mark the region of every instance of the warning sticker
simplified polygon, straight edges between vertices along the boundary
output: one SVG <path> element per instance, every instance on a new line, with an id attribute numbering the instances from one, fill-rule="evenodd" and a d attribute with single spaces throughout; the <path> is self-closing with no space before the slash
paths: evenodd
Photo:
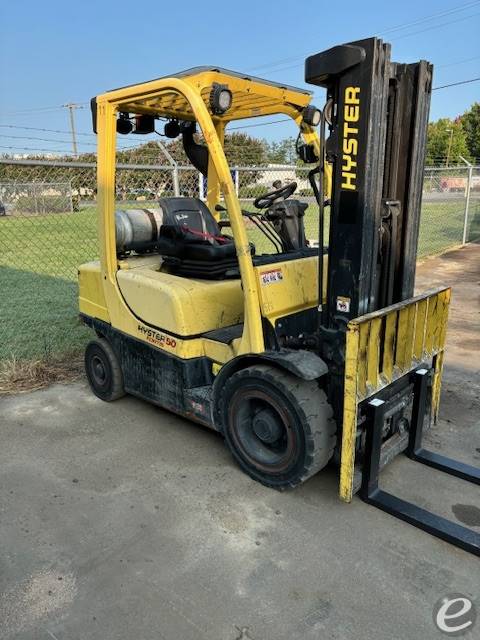
<path id="1" fill-rule="evenodd" d="M 350 309 L 350 302 L 351 302 L 350 298 L 346 297 L 338 296 L 336 300 L 336 309 L 337 311 L 345 313 L 349 313 Z"/>
<path id="2" fill-rule="evenodd" d="M 284 280 L 283 279 L 282 269 L 273 269 L 268 271 L 262 272 L 260 275 L 262 285 L 268 285 L 277 282 Z"/>

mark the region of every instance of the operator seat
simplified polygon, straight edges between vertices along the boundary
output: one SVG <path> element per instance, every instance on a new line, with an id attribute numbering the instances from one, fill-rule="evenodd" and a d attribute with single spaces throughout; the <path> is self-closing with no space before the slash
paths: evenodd
<path id="1" fill-rule="evenodd" d="M 231 277 L 239 277 L 238 261 L 234 243 L 231 237 L 223 235 L 217 222 L 207 206 L 199 198 L 183 197 L 159 198 L 159 205 L 163 213 L 163 221 L 160 231 L 158 250 L 163 258 L 163 265 L 173 274 L 202 279 L 219 279 Z"/>

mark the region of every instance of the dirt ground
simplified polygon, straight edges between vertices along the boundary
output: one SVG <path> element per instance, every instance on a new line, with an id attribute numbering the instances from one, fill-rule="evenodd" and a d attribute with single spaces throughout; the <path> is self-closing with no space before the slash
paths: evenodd
<path id="1" fill-rule="evenodd" d="M 356 499 L 349 506 L 338 502 L 336 470 L 328 468 L 294 491 L 278 493 L 253 482 L 238 469 L 218 435 L 129 396 L 109 405 L 93 396 L 83 381 L 0 399 L 0 639 L 5 640 L 279 640 L 432 640 L 446 637 L 433 625 L 433 605 L 449 593 L 461 593 L 472 599 L 480 614 L 480 568 L 474 557 Z M 418 290 L 451 283 L 453 295 L 440 421 L 427 435 L 430 447 L 479 466 L 480 454 L 480 245 L 474 245 L 424 262 L 418 269 Z M 480 532 L 479 488 L 426 468 L 399 455 L 382 473 L 382 486 Z M 478 638 L 480 623 L 464 637 Z"/>
<path id="2" fill-rule="evenodd" d="M 473 427 L 480 421 L 480 244 L 475 243 L 427 260 L 418 266 L 416 278 L 416 291 L 420 291 L 447 284 L 452 287 L 452 297 L 448 328 L 448 334 L 439 425 L 438 432 L 442 432 L 442 438 L 447 449 L 450 442 L 464 432 L 472 433 Z M 480 460 L 480 450 L 472 452 L 475 460 Z"/>

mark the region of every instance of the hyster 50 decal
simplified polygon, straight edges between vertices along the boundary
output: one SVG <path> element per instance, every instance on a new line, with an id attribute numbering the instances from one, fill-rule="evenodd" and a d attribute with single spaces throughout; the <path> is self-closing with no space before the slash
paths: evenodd
<path id="1" fill-rule="evenodd" d="M 173 349 L 176 348 L 176 340 L 168 335 L 161 333 L 156 330 L 151 328 L 144 325 L 138 324 L 137 327 L 138 331 L 145 337 L 147 341 L 156 346 L 162 348 L 168 347 Z"/>
<path id="2" fill-rule="evenodd" d="M 343 153 L 342 158 L 342 189 L 356 190 L 357 166 L 358 142 L 358 125 L 354 124 L 360 120 L 360 98 L 359 100 L 360 87 L 349 87 L 345 88 L 344 113 L 343 142 L 342 149 Z"/>

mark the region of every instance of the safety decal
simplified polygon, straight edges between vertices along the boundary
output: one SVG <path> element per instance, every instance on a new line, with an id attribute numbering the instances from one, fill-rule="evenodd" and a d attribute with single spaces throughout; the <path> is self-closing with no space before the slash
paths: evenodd
<path id="1" fill-rule="evenodd" d="M 273 269 L 268 271 L 262 272 L 260 275 L 262 285 L 268 285 L 273 283 L 278 282 L 283 280 L 283 274 L 281 269 Z"/>
<path id="2" fill-rule="evenodd" d="M 338 296 L 336 300 L 336 310 L 340 312 L 347 313 L 351 312 L 350 311 L 350 305 L 351 299 L 347 297 Z"/>

